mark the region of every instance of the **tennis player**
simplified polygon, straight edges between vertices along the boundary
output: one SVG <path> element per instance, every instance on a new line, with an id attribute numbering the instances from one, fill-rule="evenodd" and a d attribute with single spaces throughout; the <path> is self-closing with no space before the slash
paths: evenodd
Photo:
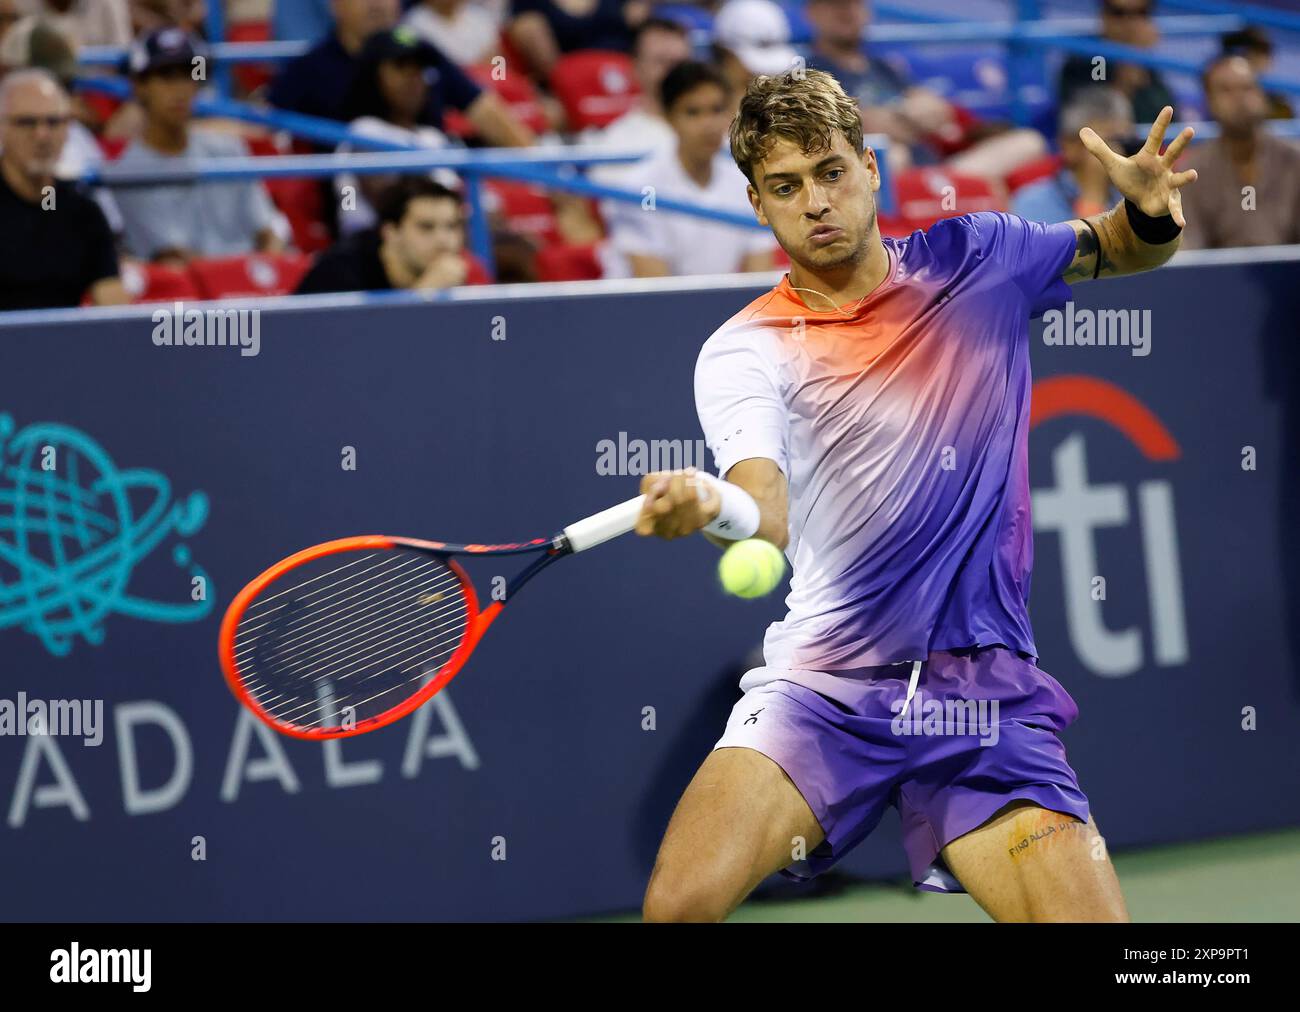
<path id="1" fill-rule="evenodd" d="M 726 730 L 681 797 L 660 848 L 643 903 L 646 920 L 722 920 L 769 874 L 808 878 L 832 866 L 875 828 L 888 805 L 898 808 L 913 883 L 926 891 L 967 892 L 997 921 L 1123 921 L 1128 914 L 1102 839 L 1058 734 L 1078 716 L 1075 702 L 1057 681 L 1039 668 L 1027 610 L 1032 553 L 1027 451 L 1030 405 L 1029 320 L 1069 298 L 1069 282 L 1148 271 L 1174 255 L 1184 222 L 1178 190 L 1196 175 L 1171 168 L 1193 134 L 1187 129 L 1159 152 L 1173 110 L 1164 108 L 1140 152 L 1123 158 L 1086 127 L 1079 135 L 1125 200 L 1105 214 L 1048 226 L 992 211 L 951 218 L 904 239 L 881 238 L 876 216 L 877 158 L 864 147 L 858 108 L 829 74 L 808 71 L 753 81 L 731 126 L 730 144 L 759 222 L 769 227 L 792 261 L 781 281 L 718 328 L 701 349 L 694 378 L 698 414 L 721 477 L 667 471 L 646 476 L 637 533 L 673 539 L 700 530 L 721 543 L 753 534 L 785 550 L 793 569 L 787 616 L 766 631 L 764 666 L 747 672 Z M 921 722 L 909 708 L 936 701 L 946 715 L 971 703 L 997 719 L 979 728 L 948 717 Z"/>

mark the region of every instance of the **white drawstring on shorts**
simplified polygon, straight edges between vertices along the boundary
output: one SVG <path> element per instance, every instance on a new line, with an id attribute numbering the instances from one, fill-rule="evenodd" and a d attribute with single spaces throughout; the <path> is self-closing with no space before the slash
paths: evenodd
<path id="1" fill-rule="evenodd" d="M 919 676 L 923 661 L 917 659 L 913 664 L 908 690 L 904 705 L 900 714 L 900 718 L 906 715 L 912 699 L 916 691 L 919 679 Z"/>

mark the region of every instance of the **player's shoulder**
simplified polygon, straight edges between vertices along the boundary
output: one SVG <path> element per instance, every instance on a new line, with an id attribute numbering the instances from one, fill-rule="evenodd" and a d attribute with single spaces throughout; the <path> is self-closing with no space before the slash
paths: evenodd
<path id="1" fill-rule="evenodd" d="M 1031 223 L 1018 215 L 1001 211 L 986 210 L 938 220 L 924 233 L 929 244 L 935 248 L 957 247 L 988 251 L 1000 243 L 1008 234 L 1022 232 L 1031 227 Z"/>
<path id="2" fill-rule="evenodd" d="M 779 284 L 752 300 L 717 327 L 706 341 L 703 347 L 722 346 L 751 340 L 757 335 L 774 334 L 782 328 L 791 326 L 793 318 L 787 302 L 781 295 Z"/>
<path id="3" fill-rule="evenodd" d="M 904 262 L 912 274 L 922 267 L 947 267 L 957 272 L 974 267 L 985 262 L 998 262 L 1010 257 L 1047 237 L 1052 230 L 1071 229 L 1068 224 L 1047 225 L 1028 220 L 1016 214 L 1000 211 L 981 211 L 939 220 L 923 232 L 915 232 L 906 242 Z"/>
<path id="4" fill-rule="evenodd" d="M 697 371 L 708 363 L 728 358 L 739 352 L 770 360 L 775 364 L 781 333 L 795 324 L 786 301 L 781 297 L 779 284 L 757 297 L 718 326 L 701 346 L 697 361 Z"/>

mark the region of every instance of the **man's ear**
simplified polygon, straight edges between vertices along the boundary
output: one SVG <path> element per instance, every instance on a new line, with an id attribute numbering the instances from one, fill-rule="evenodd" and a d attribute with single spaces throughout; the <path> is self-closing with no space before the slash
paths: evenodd
<path id="1" fill-rule="evenodd" d="M 766 227 L 770 225 L 762 208 L 759 196 L 755 188 L 752 184 L 747 184 L 747 195 L 759 223 Z"/>
<path id="2" fill-rule="evenodd" d="M 864 146 L 862 157 L 862 162 L 869 175 L 871 188 L 873 192 L 881 190 L 881 179 L 879 167 L 877 160 L 876 154 L 870 146 Z"/>

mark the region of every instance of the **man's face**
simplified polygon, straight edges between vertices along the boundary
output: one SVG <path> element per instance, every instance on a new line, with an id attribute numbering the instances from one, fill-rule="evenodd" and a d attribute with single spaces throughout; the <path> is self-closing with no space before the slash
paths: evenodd
<path id="1" fill-rule="evenodd" d="M 178 66 L 161 68 L 138 77 L 135 82 L 136 96 L 148 120 L 173 129 L 185 126 L 191 118 L 192 107 L 199 90 L 199 83 L 193 79 L 190 66 Z"/>
<path id="2" fill-rule="evenodd" d="M 1151 16 L 1152 0 L 1102 0 L 1102 32 L 1105 38 L 1118 42 L 1143 47 L 1152 46 L 1159 38 Z"/>
<path id="3" fill-rule="evenodd" d="M 424 75 L 426 70 L 417 60 L 381 60 L 378 66 L 378 81 L 381 94 L 395 115 L 401 119 L 417 119 L 428 99 L 428 85 Z"/>
<path id="4" fill-rule="evenodd" d="M 715 83 L 705 82 L 680 95 L 667 113 L 668 122 L 677 136 L 680 150 L 688 156 L 698 158 L 710 157 L 720 149 L 727 131 L 732 112 L 726 91 Z"/>
<path id="5" fill-rule="evenodd" d="M 806 9 L 808 18 L 814 28 L 814 36 L 817 42 L 839 48 L 856 47 L 861 43 L 870 19 L 870 8 L 866 0 L 811 0 Z"/>
<path id="6" fill-rule="evenodd" d="M 685 36 L 679 33 L 656 29 L 649 29 L 640 37 L 635 56 L 634 70 L 643 94 L 656 95 L 664 77 L 673 66 L 690 58 L 692 49 Z"/>
<path id="7" fill-rule="evenodd" d="M 336 23 L 343 34 L 358 38 L 364 38 L 376 32 L 393 27 L 396 23 L 400 13 L 398 0 L 333 0 L 333 11 Z"/>
<path id="8" fill-rule="evenodd" d="M 437 256 L 460 253 L 464 246 L 463 220 L 458 202 L 448 198 L 419 197 L 408 203 L 406 212 L 400 223 L 383 225 L 384 240 L 392 243 L 400 260 L 413 275 L 421 276 Z"/>
<path id="9" fill-rule="evenodd" d="M 1206 82 L 1206 97 L 1210 115 L 1227 133 L 1238 133 L 1251 131 L 1267 117 L 1267 101 L 1248 62 L 1242 57 L 1233 57 L 1220 63 L 1211 70 Z"/>
<path id="10" fill-rule="evenodd" d="M 18 170 L 20 174 L 30 179 L 47 179 L 51 177 L 67 138 L 71 104 L 63 91 L 49 81 L 37 80 L 15 86 L 9 95 L 4 108 L 0 110 L 0 147 L 4 161 Z"/>
<path id="11" fill-rule="evenodd" d="M 859 157 L 841 134 L 836 131 L 831 149 L 804 153 L 795 142 L 778 136 L 766 156 L 751 167 L 755 181 L 748 193 L 761 223 L 772 228 L 775 237 L 792 261 L 811 271 L 823 271 L 861 261 L 867 255 L 875 233 L 876 215 L 874 192 L 880 188 L 880 178 L 873 152 L 868 148 Z"/>

